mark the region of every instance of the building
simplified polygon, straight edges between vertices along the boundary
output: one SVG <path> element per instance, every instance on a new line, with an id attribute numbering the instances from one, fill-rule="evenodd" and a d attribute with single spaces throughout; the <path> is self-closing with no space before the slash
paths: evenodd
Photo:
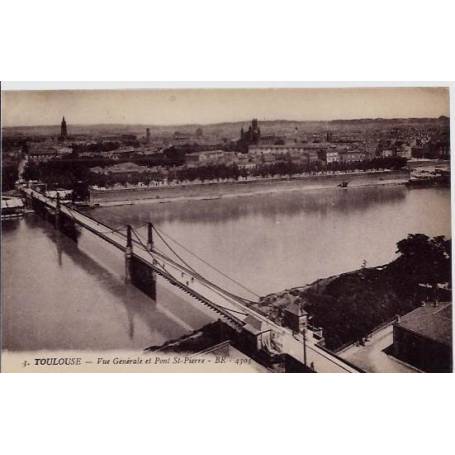
<path id="1" fill-rule="evenodd" d="M 47 142 L 28 142 L 27 145 L 27 159 L 37 162 L 44 162 L 58 157 L 58 152 L 56 148 L 53 143 Z"/>
<path id="2" fill-rule="evenodd" d="M 251 315 L 249 315 L 244 320 L 245 324 L 243 328 L 243 342 L 246 347 L 254 351 L 261 349 L 263 346 L 268 344 L 270 339 L 271 331 L 270 327 L 262 321 L 262 320 Z"/>
<path id="3" fill-rule="evenodd" d="M 397 150 L 396 155 L 403 158 L 410 159 L 412 158 L 412 149 L 410 145 L 406 144 L 401 144 L 401 145 Z"/>
<path id="4" fill-rule="evenodd" d="M 381 154 L 383 158 L 392 157 L 393 155 L 393 151 L 389 149 L 384 149 Z"/>
<path id="5" fill-rule="evenodd" d="M 365 154 L 363 151 L 359 150 L 354 150 L 346 149 L 339 152 L 340 161 L 344 163 L 350 163 L 363 161 L 365 158 Z"/>
<path id="6" fill-rule="evenodd" d="M 64 116 L 63 116 L 61 124 L 61 131 L 60 138 L 63 139 L 67 138 L 68 136 L 67 128 L 67 124 Z"/>
<path id="7" fill-rule="evenodd" d="M 260 129 L 258 125 L 258 121 L 257 119 L 253 119 L 251 125 L 248 130 L 249 139 L 250 143 L 258 143 L 260 139 L 261 135 L 261 133 Z"/>
<path id="8" fill-rule="evenodd" d="M 72 154 L 73 150 L 72 147 L 59 146 L 55 146 L 57 147 L 54 147 L 56 151 L 59 156 L 69 155 Z"/>
<path id="9" fill-rule="evenodd" d="M 106 156 L 113 156 L 113 158 L 118 160 L 123 159 L 121 160 L 133 158 L 132 157 L 136 154 L 136 148 L 132 146 L 122 146 L 117 149 L 110 151 L 105 155 L 102 155 L 105 153 L 101 151 L 100 155 Z"/>
<path id="10" fill-rule="evenodd" d="M 186 164 L 190 166 L 199 166 L 219 164 L 224 164 L 224 159 L 231 154 L 222 150 L 212 150 L 210 151 L 197 152 L 191 153 L 187 153 L 185 156 Z"/>
<path id="11" fill-rule="evenodd" d="M 198 166 L 200 163 L 199 152 L 195 152 L 191 153 L 187 153 L 185 156 L 185 161 L 188 166 Z"/>
<path id="12" fill-rule="evenodd" d="M 184 144 L 192 142 L 192 137 L 190 134 L 178 131 L 174 131 L 171 141 L 174 144 Z"/>
<path id="13" fill-rule="evenodd" d="M 1 216 L 2 220 L 9 217 L 14 217 L 22 214 L 24 209 L 24 205 L 22 199 L 15 197 L 11 197 L 1 196 Z"/>
<path id="14" fill-rule="evenodd" d="M 284 309 L 284 324 L 295 332 L 301 332 L 306 325 L 308 320 L 308 314 L 302 307 L 300 303 L 294 301 Z"/>
<path id="15" fill-rule="evenodd" d="M 51 190 L 45 191 L 45 195 L 49 198 L 54 200 L 57 199 L 57 195 L 62 202 L 67 201 L 71 201 L 72 199 L 73 190 L 57 189 L 55 190 Z"/>
<path id="16" fill-rule="evenodd" d="M 326 162 L 327 164 L 340 161 L 339 160 L 339 154 L 337 150 L 328 150 L 326 154 Z"/>
<path id="17" fill-rule="evenodd" d="M 126 162 L 104 167 L 96 167 L 90 168 L 90 172 L 96 176 L 106 176 L 111 183 L 129 183 L 138 181 L 147 176 L 150 172 L 149 168 L 145 166 L 141 166 L 131 162 Z"/>
<path id="18" fill-rule="evenodd" d="M 261 133 L 260 129 L 258 125 L 258 119 L 253 119 L 251 124 L 246 132 L 241 127 L 240 136 L 240 143 L 242 150 L 247 151 L 249 144 L 258 144 L 261 137 Z"/>
<path id="19" fill-rule="evenodd" d="M 428 303 L 399 318 L 393 327 L 393 356 L 421 370 L 428 372 L 451 372 L 453 367 L 452 360 L 452 303 Z"/>
<path id="20" fill-rule="evenodd" d="M 308 144 L 300 145 L 296 144 L 278 145 L 268 145 L 263 144 L 259 145 L 250 145 L 248 155 L 252 158 L 259 158 L 263 162 L 271 162 L 279 160 L 283 160 L 306 164 L 318 162 L 325 159 L 326 146 L 322 144 Z"/>
<path id="21" fill-rule="evenodd" d="M 290 154 L 292 156 L 302 155 L 305 154 L 308 147 L 300 145 L 268 145 L 265 144 L 261 145 L 249 145 L 249 153 L 253 156 L 269 155 L 270 154 L 277 156 Z"/>
<path id="22" fill-rule="evenodd" d="M 268 135 L 262 135 L 261 133 L 260 139 L 258 142 L 259 145 L 284 145 L 286 142 L 286 137 L 281 135 L 279 136 L 273 133 Z"/>
<path id="23" fill-rule="evenodd" d="M 306 152 L 305 151 L 305 156 L 308 163 L 314 163 L 319 161 L 319 153 L 315 150 L 310 150 Z"/>
<path id="24" fill-rule="evenodd" d="M 218 163 L 224 159 L 225 155 L 227 153 L 222 150 L 214 150 L 210 151 L 204 151 L 199 154 L 199 158 L 201 163 L 205 164 L 214 163 Z"/>
<path id="25" fill-rule="evenodd" d="M 146 128 L 146 144 L 150 144 L 151 139 L 150 128 Z"/>
<path id="26" fill-rule="evenodd" d="M 367 141 L 365 144 L 365 152 L 366 158 L 370 160 L 375 158 L 378 152 L 378 148 L 379 142 L 377 141 Z"/>

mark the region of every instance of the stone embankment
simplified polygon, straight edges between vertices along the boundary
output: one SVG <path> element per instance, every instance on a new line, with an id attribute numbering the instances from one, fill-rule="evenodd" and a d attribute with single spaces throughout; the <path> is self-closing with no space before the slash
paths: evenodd
<path id="1" fill-rule="evenodd" d="M 134 204 L 144 202 L 154 202 L 158 203 L 189 199 L 213 199 L 229 197 L 249 196 L 251 195 L 291 191 L 312 190 L 335 188 L 344 181 L 350 182 L 347 188 L 377 185 L 402 184 L 408 181 L 410 174 L 406 171 L 379 171 L 375 172 L 362 172 L 339 174 L 303 176 L 296 176 L 288 178 L 278 178 L 232 181 L 212 183 L 191 183 L 185 184 L 134 188 L 90 189 L 90 205 L 111 205 Z"/>

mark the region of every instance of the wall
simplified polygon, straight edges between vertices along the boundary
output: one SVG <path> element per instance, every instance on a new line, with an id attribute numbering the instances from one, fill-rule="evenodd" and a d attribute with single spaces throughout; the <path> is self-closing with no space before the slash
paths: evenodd
<path id="1" fill-rule="evenodd" d="M 401 360 L 414 366 L 419 369 L 429 372 L 452 372 L 452 351 L 450 347 L 429 339 L 423 337 L 416 333 L 407 330 L 400 326 L 394 325 L 393 332 L 393 340 L 394 338 L 393 348 L 394 356 Z"/>

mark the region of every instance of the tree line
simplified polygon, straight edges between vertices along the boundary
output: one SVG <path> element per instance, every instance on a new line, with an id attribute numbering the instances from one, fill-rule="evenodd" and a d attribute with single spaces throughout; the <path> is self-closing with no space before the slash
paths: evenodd
<path id="1" fill-rule="evenodd" d="M 150 169 L 144 173 L 116 174 L 99 174 L 91 172 L 89 168 L 98 167 L 105 168 L 122 162 L 105 158 L 69 159 L 57 159 L 44 162 L 37 162 L 29 161 L 25 166 L 23 176 L 25 180 L 39 180 L 47 184 L 49 188 L 73 188 L 76 182 L 82 183 L 87 186 L 93 185 L 108 187 L 118 183 L 123 185 L 128 184 L 148 183 L 166 180 L 171 183 L 216 181 L 231 180 L 236 181 L 250 176 L 268 178 L 278 176 L 292 176 L 302 174 L 328 173 L 340 171 L 399 169 L 406 164 L 406 159 L 397 157 L 383 158 L 377 158 L 360 162 L 342 163 L 330 163 L 326 165 L 319 161 L 302 163 L 285 160 L 272 163 L 262 163 L 250 168 L 241 167 L 237 164 L 217 164 L 194 167 L 181 166 L 182 157 L 173 155 L 169 152 L 169 156 L 163 155 L 160 160 L 156 157 L 152 159 L 148 158 L 127 160 Z M 15 180 L 18 174 L 4 172 L 8 182 Z M 151 169 L 161 164 L 162 170 Z"/>

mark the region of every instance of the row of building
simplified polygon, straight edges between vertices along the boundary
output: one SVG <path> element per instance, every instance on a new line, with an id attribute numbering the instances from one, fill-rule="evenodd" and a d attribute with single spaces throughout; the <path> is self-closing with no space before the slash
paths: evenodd
<path id="1" fill-rule="evenodd" d="M 235 164 L 239 169 L 250 170 L 262 165 L 282 161 L 288 161 L 301 164 L 322 163 L 326 164 L 337 163 L 352 163 L 359 162 L 376 157 L 373 153 L 368 154 L 365 150 L 350 148 L 346 146 L 336 146 L 327 143 L 323 144 L 308 144 L 304 146 L 294 145 L 250 145 L 248 153 L 232 152 L 221 150 L 214 150 L 189 153 L 185 154 L 185 168 L 194 168 L 221 165 L 231 166 Z M 105 176 L 114 181 L 139 180 L 145 176 L 159 180 L 165 178 L 168 173 L 166 166 L 158 166 L 148 167 L 125 161 L 114 165 L 103 167 L 97 166 L 90 169 L 91 173 L 97 176 Z M 382 157 L 397 156 L 391 152 L 386 151 Z M 126 152 L 122 157 L 128 159 L 131 155 Z"/>
<path id="2" fill-rule="evenodd" d="M 404 145 L 394 149 L 386 149 L 379 151 L 375 148 L 360 147 L 356 147 L 345 145 L 336 145 L 328 143 L 310 143 L 301 145 L 294 144 L 282 145 L 249 145 L 247 153 L 237 153 L 218 150 L 190 153 L 185 156 L 187 166 L 193 167 L 206 165 L 223 164 L 229 165 L 235 163 L 242 167 L 247 167 L 251 165 L 259 165 L 265 163 L 271 163 L 284 160 L 302 164 L 318 162 L 323 164 L 340 163 L 351 163 L 360 162 L 377 158 L 400 157 L 410 159 L 412 156 L 411 150 L 409 146 Z"/>

